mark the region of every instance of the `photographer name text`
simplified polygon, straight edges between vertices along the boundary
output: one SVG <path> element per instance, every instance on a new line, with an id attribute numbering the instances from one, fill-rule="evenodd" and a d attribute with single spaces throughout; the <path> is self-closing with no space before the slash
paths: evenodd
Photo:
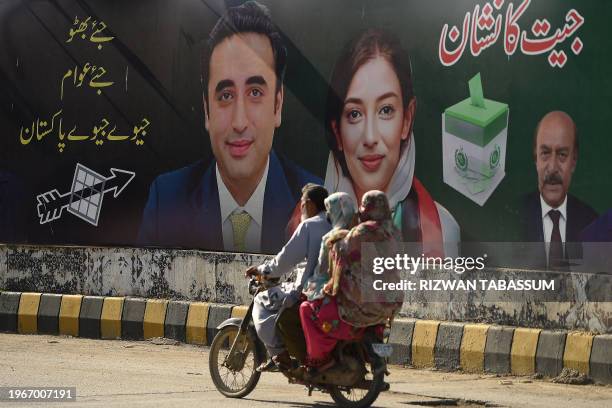
<path id="1" fill-rule="evenodd" d="M 373 288 L 377 291 L 472 291 L 476 290 L 499 291 L 527 291 L 531 290 L 538 291 L 555 290 L 555 280 L 531 280 L 527 279 L 505 280 L 499 279 L 495 280 L 479 279 L 467 280 L 425 279 L 415 280 L 402 280 L 398 282 L 385 282 L 382 280 L 377 280 L 373 281 Z"/>

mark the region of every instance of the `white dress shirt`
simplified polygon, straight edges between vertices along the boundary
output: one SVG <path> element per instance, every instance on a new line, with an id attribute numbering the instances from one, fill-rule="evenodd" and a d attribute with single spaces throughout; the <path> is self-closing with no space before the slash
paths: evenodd
<path id="1" fill-rule="evenodd" d="M 234 251 L 233 227 L 229 218 L 232 213 L 239 213 L 244 211 L 250 215 L 252 219 L 247 230 L 245 240 L 245 252 L 260 252 L 261 248 L 261 241 L 262 223 L 264 199 L 269 163 L 269 156 L 261 179 L 258 185 L 246 204 L 242 207 L 238 204 L 227 188 L 222 179 L 219 170 L 218 165 L 216 165 L 216 178 L 217 182 L 221 215 L 223 243 L 223 248 L 228 251 Z"/>
<path id="2" fill-rule="evenodd" d="M 555 208 L 552 207 L 547 204 L 541 195 L 540 196 L 542 213 L 543 235 L 545 244 L 546 258 L 548 261 L 549 249 L 553 228 L 553 222 L 548 213 L 552 210 L 558 210 L 561 214 L 559 221 L 559 227 L 564 253 L 565 251 L 566 234 L 567 212 L 567 195 L 563 202 L 559 207 Z"/>

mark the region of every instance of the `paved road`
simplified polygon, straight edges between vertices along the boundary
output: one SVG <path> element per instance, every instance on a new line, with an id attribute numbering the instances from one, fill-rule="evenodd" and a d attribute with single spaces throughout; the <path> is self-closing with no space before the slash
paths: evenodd
<path id="1" fill-rule="evenodd" d="M 309 398 L 303 386 L 289 385 L 281 374 L 264 374 L 254 393 L 242 400 L 226 399 L 214 389 L 207 369 L 208 349 L 189 345 L 157 345 L 147 342 L 111 341 L 52 336 L 0 334 L 0 386 L 77 386 L 77 403 L 53 403 L 52 407 L 190 407 L 256 407 L 281 407 L 292 408 L 332 406 L 330 396 L 316 392 Z M 612 386 L 572 386 L 553 384 L 546 381 L 532 381 L 526 378 L 458 374 L 391 367 L 392 374 L 387 380 L 391 383 L 391 391 L 381 395 L 374 406 L 393 408 L 415 406 L 456 405 L 473 407 L 486 406 L 539 407 L 612 407 Z M 0 406 L 27 407 L 42 407 L 40 403 L 0 403 Z"/>

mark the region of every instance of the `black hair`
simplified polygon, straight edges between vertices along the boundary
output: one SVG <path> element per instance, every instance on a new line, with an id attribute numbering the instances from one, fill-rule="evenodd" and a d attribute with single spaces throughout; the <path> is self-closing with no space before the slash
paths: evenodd
<path id="1" fill-rule="evenodd" d="M 320 212 L 325 210 L 325 206 L 324 201 L 328 196 L 328 192 L 323 186 L 312 183 L 307 183 L 302 189 L 302 195 L 314 203 L 318 211 Z"/>
<path id="2" fill-rule="evenodd" d="M 280 92 L 286 70 L 287 50 L 283 42 L 279 29 L 272 21 L 270 13 L 266 7 L 255 1 L 249 1 L 239 6 L 229 8 L 217 22 L 210 34 L 208 40 L 203 48 L 201 59 L 202 75 L 202 82 L 205 101 L 208 103 L 208 84 L 210 73 L 210 61 L 214 48 L 226 39 L 234 35 L 245 33 L 253 33 L 265 35 L 269 40 L 273 52 L 276 78 L 276 91 L 275 95 Z"/>

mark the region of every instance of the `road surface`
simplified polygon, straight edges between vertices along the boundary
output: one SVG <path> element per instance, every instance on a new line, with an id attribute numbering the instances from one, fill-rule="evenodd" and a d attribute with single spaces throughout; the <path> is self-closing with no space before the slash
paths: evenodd
<path id="1" fill-rule="evenodd" d="M 172 345 L 158 345 L 148 341 L 96 340 L 57 336 L 0 334 L 0 386 L 48 386 L 76 387 L 78 401 L 48 404 L 20 402 L 0 402 L 0 406 L 27 407 L 130 407 L 226 407 L 249 408 L 280 407 L 293 408 L 334 406 L 328 394 L 315 393 L 309 398 L 304 387 L 297 385 L 289 385 L 285 377 L 277 373 L 265 373 L 254 392 L 243 400 L 227 399 L 215 390 L 208 372 L 208 348 L 184 344 Z M 591 385 L 581 386 L 562 385 L 526 377 L 498 377 L 490 375 L 473 375 L 403 368 L 391 366 L 392 375 L 386 379 L 391 385 L 391 391 L 381 394 L 374 406 L 392 408 L 418 406 L 467 406 L 471 407 L 492 406 L 515 407 L 612 407 L 612 387 Z"/>

